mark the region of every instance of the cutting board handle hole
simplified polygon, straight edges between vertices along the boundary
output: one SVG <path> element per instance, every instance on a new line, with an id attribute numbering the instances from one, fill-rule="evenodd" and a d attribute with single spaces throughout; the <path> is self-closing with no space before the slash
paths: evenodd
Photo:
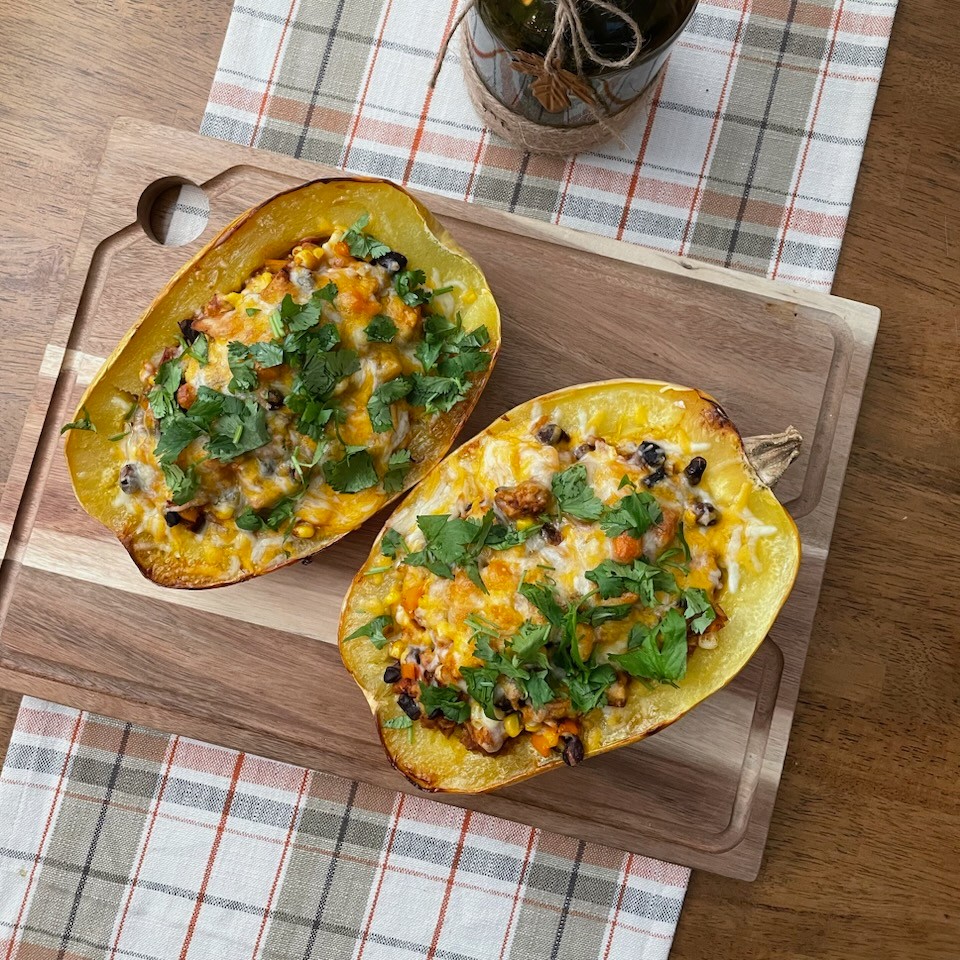
<path id="1" fill-rule="evenodd" d="M 195 183 L 180 177 L 165 177 L 150 184 L 142 193 L 137 206 L 137 221 L 149 238 L 159 245 L 168 246 L 181 246 L 191 243 L 203 233 L 209 223 L 210 205 L 205 192 Z"/>

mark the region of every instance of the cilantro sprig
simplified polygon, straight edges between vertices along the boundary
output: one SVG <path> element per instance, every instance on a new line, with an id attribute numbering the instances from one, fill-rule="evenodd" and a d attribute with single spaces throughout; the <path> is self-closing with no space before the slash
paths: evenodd
<path id="1" fill-rule="evenodd" d="M 597 497 L 589 483 L 585 465 L 580 463 L 554 474 L 551 481 L 551 489 L 561 512 L 583 521 L 597 521 L 604 513 L 604 503 Z"/>
<path id="2" fill-rule="evenodd" d="M 366 637 L 377 649 L 381 649 L 390 641 L 385 631 L 393 626 L 394 622 L 392 617 L 388 615 L 381 615 L 374 618 L 354 631 L 346 637 L 345 642 Z"/>
<path id="3" fill-rule="evenodd" d="M 639 540 L 650 527 L 662 522 L 663 514 L 658 502 L 654 496 L 646 491 L 638 492 L 635 487 L 614 505 L 605 509 L 601 519 L 601 526 L 608 537 L 615 538 L 625 532 Z M 628 477 L 624 476 L 620 483 L 621 490 L 624 486 L 633 486 Z"/>
<path id="4" fill-rule="evenodd" d="M 413 383 L 408 377 L 399 376 L 382 384 L 374 390 L 367 403 L 367 409 L 373 430 L 377 432 L 385 432 L 392 431 L 394 427 L 392 412 L 392 404 L 408 395 L 413 387 Z"/>
<path id="5" fill-rule="evenodd" d="M 97 428 L 91 419 L 85 406 L 81 406 L 81 414 L 79 418 L 73 421 L 67 423 L 61 427 L 60 436 L 70 430 L 76 430 L 93 432 L 97 432 Z"/>
<path id="6" fill-rule="evenodd" d="M 674 607 L 651 629 L 638 623 L 631 631 L 628 643 L 628 653 L 611 655 L 610 659 L 632 676 L 645 681 L 652 681 L 675 686 L 685 677 L 687 664 L 687 623 L 683 614 Z"/>
<path id="7" fill-rule="evenodd" d="M 463 723 L 470 717 L 470 705 L 461 698 L 460 691 L 454 687 L 429 685 L 421 681 L 420 686 L 420 705 L 425 715 L 430 719 L 442 715 L 456 723 Z"/>
<path id="8" fill-rule="evenodd" d="M 661 567 L 639 558 L 629 563 L 623 563 L 613 560 L 606 560 L 591 570 L 586 571 L 585 575 L 587 579 L 596 584 L 600 595 L 604 600 L 619 597 L 626 593 L 636 593 L 642 606 L 654 606 L 657 592 L 676 593 L 678 589 L 674 575 Z"/>
<path id="9" fill-rule="evenodd" d="M 364 213 L 350 226 L 343 236 L 343 240 L 347 245 L 352 256 L 359 259 L 367 260 L 376 259 L 390 252 L 390 247 L 378 239 L 363 232 L 370 220 L 370 213 Z"/>

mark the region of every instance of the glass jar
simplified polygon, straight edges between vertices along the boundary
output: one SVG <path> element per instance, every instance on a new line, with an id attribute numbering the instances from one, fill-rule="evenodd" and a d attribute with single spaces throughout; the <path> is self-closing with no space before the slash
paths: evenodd
<path id="1" fill-rule="evenodd" d="M 627 67 L 613 69 L 594 63 L 584 54 L 580 75 L 568 40 L 565 44 L 564 72 L 555 84 L 536 83 L 543 73 L 543 59 L 552 41 L 557 8 L 557 0 L 480 0 L 468 19 L 467 47 L 472 65 L 487 90 L 508 110 L 536 124 L 566 128 L 598 123 L 598 118 L 620 113 L 636 102 L 655 80 L 672 47 L 693 14 L 698 0 L 613 0 L 639 26 L 643 40 L 640 52 Z M 628 56 L 636 43 L 632 29 L 621 19 L 586 1 L 577 5 L 587 38 L 605 60 L 618 60 Z"/>

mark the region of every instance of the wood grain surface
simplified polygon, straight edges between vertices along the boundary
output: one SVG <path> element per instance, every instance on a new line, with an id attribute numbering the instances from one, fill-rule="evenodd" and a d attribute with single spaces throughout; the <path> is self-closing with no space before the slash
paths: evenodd
<path id="1" fill-rule="evenodd" d="M 805 438 L 799 458 L 776 488 L 800 529 L 804 555 L 796 585 L 768 640 L 735 681 L 660 735 L 572 771 L 475 797 L 437 796 L 442 800 L 560 833 L 750 880 L 760 865 L 878 318 L 876 308 L 433 195 L 423 198 L 485 271 L 502 313 L 504 339 L 495 371 L 462 435 L 466 439 L 519 403 L 561 386 L 636 374 L 707 388 L 745 434 L 768 434 L 793 423 Z M 309 177 L 337 175 L 337 170 L 123 117 L 110 134 L 25 427 L 0 504 L 0 666 L 23 675 L 27 691 L 40 679 L 66 685 L 61 699 L 142 722 L 163 710 L 162 726 L 389 788 L 416 791 L 385 762 L 365 702 L 339 664 L 335 630 L 343 595 L 382 523 L 381 516 L 303 565 L 222 591 L 174 591 L 146 583 L 109 532 L 82 512 L 70 488 L 59 433 L 106 354 L 177 268 L 243 211 Z M 206 231 L 186 246 L 164 249 L 145 234 L 145 198 L 176 176 L 202 185 L 212 213 Z M 574 283 L 530 294 L 530 265 L 543 263 Z M 591 316 L 589 351 L 584 349 L 580 316 Z M 621 307 L 639 288 L 644 294 L 625 317 Z M 575 810 L 567 802 L 572 788 L 583 798 Z M 643 816 L 623 817 L 631 806 Z M 131 208 L 144 211 L 132 224 Z"/>
<path id="2" fill-rule="evenodd" d="M 951 0 L 901 0 L 834 292 L 880 305 L 884 317 L 861 415 L 766 859 L 758 882 L 748 884 L 694 873 L 671 957 L 678 958 L 956 958 L 959 939 L 960 765 L 957 623 L 960 618 L 960 491 L 958 487 L 960 326 L 960 73 L 960 26 Z M 184 1 L 115 3 L 72 2 L 9 6 L 4 12 L 6 55 L 0 62 L 5 137 L 0 143 L 0 289 L 4 354 L 0 393 L 6 429 L 0 433 L 0 479 L 8 471 L 100 154 L 115 116 L 126 114 L 197 129 L 229 12 L 229 0 L 200 4 Z M 17 697 L 1 695 L 0 741 L 12 723 Z"/>

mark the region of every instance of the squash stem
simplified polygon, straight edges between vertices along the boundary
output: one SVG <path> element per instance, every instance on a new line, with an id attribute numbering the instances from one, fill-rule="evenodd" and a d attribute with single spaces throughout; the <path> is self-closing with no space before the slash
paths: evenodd
<path id="1" fill-rule="evenodd" d="M 743 442 L 747 458 L 762 482 L 772 488 L 782 477 L 791 463 L 799 456 L 803 437 L 795 427 L 790 426 L 781 433 L 745 437 Z"/>

